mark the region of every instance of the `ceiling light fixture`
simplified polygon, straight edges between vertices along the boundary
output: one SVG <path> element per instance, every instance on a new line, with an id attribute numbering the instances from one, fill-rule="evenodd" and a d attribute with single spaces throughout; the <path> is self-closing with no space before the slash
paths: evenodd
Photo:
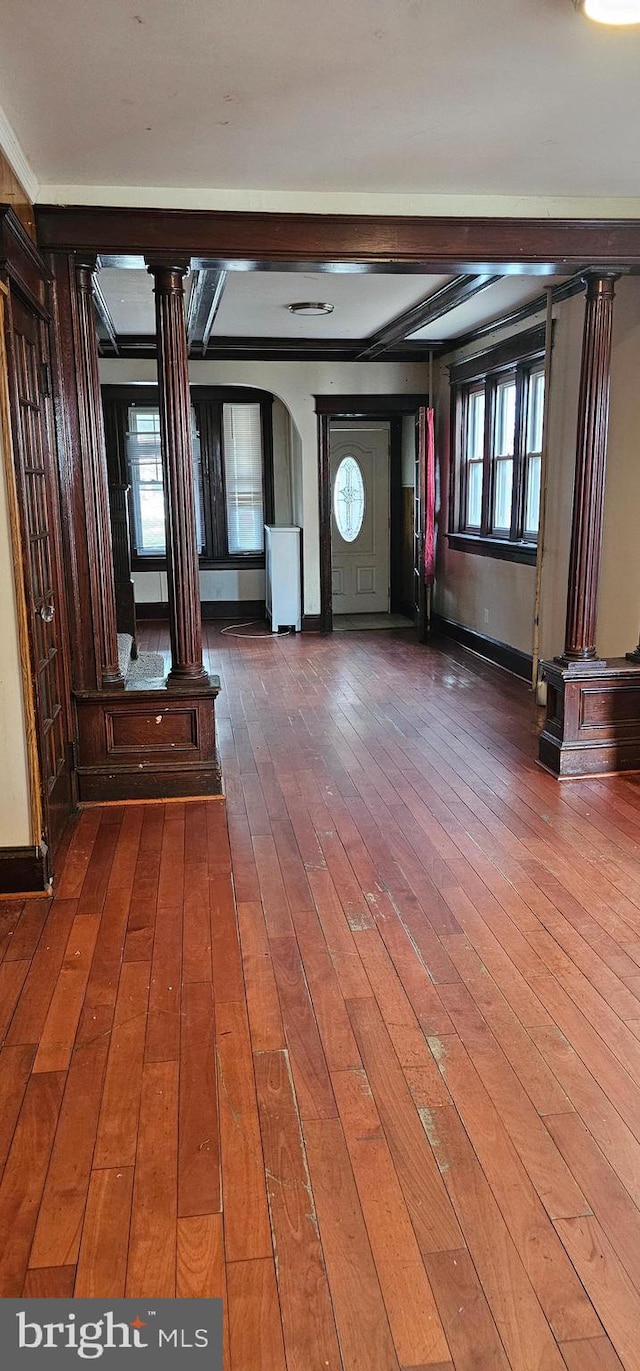
<path id="1" fill-rule="evenodd" d="M 296 315 L 305 316 L 319 316 L 332 313 L 334 309 L 334 304 L 327 302 L 298 302 L 290 304 L 287 308 L 290 312 Z"/>
<path id="2" fill-rule="evenodd" d="M 640 24 L 640 0 L 574 0 L 575 8 L 585 17 L 598 23 L 613 26 L 620 26 Z"/>

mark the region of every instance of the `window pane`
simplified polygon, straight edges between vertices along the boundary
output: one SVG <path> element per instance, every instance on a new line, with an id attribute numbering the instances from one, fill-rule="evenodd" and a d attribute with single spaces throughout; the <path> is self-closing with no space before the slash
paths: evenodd
<path id="1" fill-rule="evenodd" d="M 335 519 L 339 534 L 346 542 L 354 542 L 361 532 L 365 511 L 365 489 L 363 477 L 359 464 L 353 456 L 347 456 L 340 461 L 335 477 L 333 506 Z"/>
<path id="2" fill-rule="evenodd" d="M 516 391 L 516 384 L 514 380 L 500 383 L 496 388 L 495 399 L 495 437 L 494 456 L 513 456 L 514 450 Z"/>
<path id="3" fill-rule="evenodd" d="M 470 462 L 467 467 L 467 493 L 466 526 L 472 528 L 480 528 L 481 524 L 482 502 L 482 487 L 483 467 L 482 462 Z"/>
<path id="4" fill-rule="evenodd" d="M 513 479 L 513 461 L 509 459 L 495 461 L 494 471 L 495 475 L 494 502 L 494 516 L 493 527 L 496 532 L 509 532 L 511 525 Z"/>
<path id="5" fill-rule="evenodd" d="M 135 547 L 138 555 L 163 557 L 166 551 L 163 472 L 162 468 L 159 411 L 157 407 L 142 408 L 132 405 L 129 410 L 126 445 L 131 487 Z M 195 429 L 195 412 L 192 410 L 192 436 L 196 501 L 196 539 L 198 553 L 204 549 L 203 527 L 204 529 L 199 437 Z"/>
<path id="6" fill-rule="evenodd" d="M 483 391 L 470 392 L 468 399 L 467 440 L 466 447 L 466 460 L 474 460 L 482 458 L 484 446 L 484 427 L 485 395 Z"/>
<path id="7" fill-rule="evenodd" d="M 263 465 L 261 412 L 259 404 L 230 404 L 223 404 L 223 448 L 229 553 L 261 552 L 264 546 Z"/>
<path id="8" fill-rule="evenodd" d="M 526 452 L 531 453 L 540 453 L 542 448 L 542 438 L 544 399 L 544 373 L 539 372 L 531 375 L 529 379 L 528 408 L 527 435 Z"/>
<path id="9" fill-rule="evenodd" d="M 541 455 L 534 455 L 529 457 L 527 464 L 527 479 L 525 521 L 525 533 L 537 536 L 539 524 L 541 465 Z"/>

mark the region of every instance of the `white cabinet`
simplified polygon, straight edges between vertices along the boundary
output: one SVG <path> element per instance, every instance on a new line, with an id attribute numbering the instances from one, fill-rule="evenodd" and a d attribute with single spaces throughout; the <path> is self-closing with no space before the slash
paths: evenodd
<path id="1" fill-rule="evenodd" d="M 300 527 L 287 527 L 265 526 L 266 594 L 266 612 L 273 632 L 277 632 L 281 627 L 291 627 L 301 631 L 301 586 Z"/>

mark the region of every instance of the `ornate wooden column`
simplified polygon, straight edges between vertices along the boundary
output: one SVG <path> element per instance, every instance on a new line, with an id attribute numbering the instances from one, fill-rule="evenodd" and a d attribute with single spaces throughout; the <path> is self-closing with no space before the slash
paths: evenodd
<path id="1" fill-rule="evenodd" d="M 618 274 L 601 272 L 588 276 L 586 298 L 579 399 L 576 460 L 564 654 L 561 659 L 563 665 L 597 663 L 596 638 L 597 605 L 602 539 L 607 434 L 608 430 L 610 369 L 614 286 Z"/>
<path id="2" fill-rule="evenodd" d="M 81 464 L 85 483 L 86 523 L 90 565 L 91 588 L 99 681 L 103 688 L 124 686 L 123 677 L 119 671 L 115 605 L 115 592 L 103 414 L 100 387 L 97 340 L 93 302 L 93 277 L 96 267 L 96 256 L 92 254 L 75 257 L 75 298 L 73 314 Z"/>
<path id="3" fill-rule="evenodd" d="M 576 460 L 564 655 L 543 664 L 542 673 L 547 685 L 547 718 L 539 742 L 539 760 L 559 777 L 577 777 L 640 769 L 640 648 L 626 658 L 599 660 L 596 648 L 597 603 L 602 541 L 614 287 L 618 273 L 592 271 L 587 279 L 578 416 Z"/>
<path id="4" fill-rule="evenodd" d="M 196 538 L 189 381 L 183 279 L 188 269 L 188 260 L 151 256 L 146 259 L 148 268 L 154 279 L 159 397 L 166 522 L 166 551 L 172 663 L 166 686 L 180 689 L 209 688 L 209 678 L 203 666 L 202 655 L 199 571 Z"/>

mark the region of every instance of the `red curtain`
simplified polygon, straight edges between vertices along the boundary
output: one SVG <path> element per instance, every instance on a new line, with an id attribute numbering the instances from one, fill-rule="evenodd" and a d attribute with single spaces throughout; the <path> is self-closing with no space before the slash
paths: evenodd
<path id="1" fill-rule="evenodd" d="M 424 550 L 424 577 L 426 585 L 432 585 L 435 578 L 435 450 L 434 409 L 429 407 L 426 411 L 425 489 L 425 527 Z"/>

